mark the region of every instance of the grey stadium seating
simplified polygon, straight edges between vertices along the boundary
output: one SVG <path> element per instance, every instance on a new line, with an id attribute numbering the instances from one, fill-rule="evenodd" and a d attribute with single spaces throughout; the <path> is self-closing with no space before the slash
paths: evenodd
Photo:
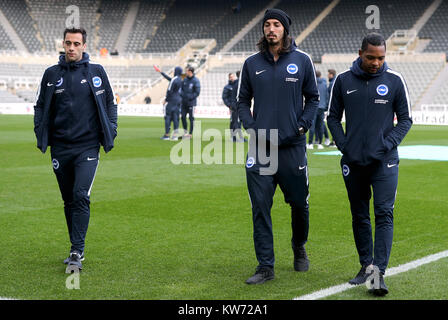
<path id="1" fill-rule="evenodd" d="M 164 19 L 166 11 L 170 3 L 163 0 L 144 0 L 140 2 L 139 10 L 131 32 L 129 35 L 126 47 L 128 52 L 144 52 L 147 45 L 153 38 L 161 21 Z"/>
<path id="2" fill-rule="evenodd" d="M 419 32 L 419 37 L 432 39 L 428 46 L 423 50 L 426 52 L 445 52 L 448 56 L 448 1 L 442 1 L 441 5 L 440 5 L 436 11 L 429 20 Z"/>
<path id="3" fill-rule="evenodd" d="M 0 26 L 0 50 L 15 50 L 16 48 L 15 46 L 5 31 L 1 25 Z"/>
<path id="4" fill-rule="evenodd" d="M 226 43 L 268 3 L 266 0 L 258 1 L 251 0 L 241 1 L 241 11 L 234 12 L 230 1 L 188 0 L 176 1 L 166 12 L 166 18 L 162 21 L 158 27 L 157 32 L 145 51 L 160 52 L 170 52 L 177 51 L 191 39 L 196 38 L 215 38 L 217 42 L 217 46 L 214 51 L 217 51 Z"/>
<path id="5" fill-rule="evenodd" d="M 332 0 L 317 0 L 313 1 L 311 6 L 309 0 L 282 0 L 276 7 L 281 9 L 288 13 L 291 18 L 292 22 L 290 29 L 290 35 L 295 39 L 307 26 Z M 256 51 L 256 44 L 262 35 L 261 23 L 259 23 L 246 34 L 230 51 L 251 52 Z"/>
<path id="6" fill-rule="evenodd" d="M 94 40 L 91 36 L 94 34 L 95 24 L 98 6 L 99 1 L 79 0 L 75 1 L 69 0 L 48 0 L 44 1 L 36 0 L 27 0 L 30 15 L 36 24 L 43 41 L 43 45 L 42 50 L 48 52 L 57 50 L 56 49 L 55 41 L 63 38 L 63 31 L 66 26 L 66 22 L 69 16 L 66 12 L 67 7 L 71 5 L 76 5 L 79 9 L 80 26 L 82 26 L 86 29 L 88 37 L 87 45 L 88 51 L 92 52 L 94 48 L 93 46 Z"/>
<path id="7" fill-rule="evenodd" d="M 228 82 L 228 73 L 235 73 L 236 71 L 241 69 L 242 65 L 238 63 L 229 63 L 222 66 L 216 67 L 209 69 L 207 73 L 201 78 L 201 93 L 198 99 L 198 105 L 209 106 L 216 106 L 214 105 L 224 106 L 222 99 L 222 92 L 224 87 Z"/>
<path id="8" fill-rule="evenodd" d="M 448 82 L 445 82 L 438 93 L 436 95 L 434 98 L 433 103 L 436 104 L 443 104 L 447 106 L 446 110 L 447 109 L 448 111 Z"/>
<path id="9" fill-rule="evenodd" d="M 410 29 L 432 1 L 430 0 L 421 0 L 417 1 L 401 0 L 393 1 L 387 0 L 379 0 L 374 2 L 380 10 L 380 29 L 367 29 L 366 24 L 366 20 L 369 15 L 365 13 L 366 7 L 374 3 L 370 0 L 348 1 L 342 0 L 333 10 L 317 27 L 302 43 L 299 47 L 305 51 L 311 54 L 314 61 L 319 62 L 321 56 L 325 53 L 356 53 L 360 47 L 361 41 L 364 35 L 373 31 L 381 33 L 387 39 L 396 29 Z"/>
<path id="10" fill-rule="evenodd" d="M 102 13 L 101 14 L 98 23 L 99 28 L 98 35 L 98 43 L 97 48 L 106 48 L 110 52 L 114 50 L 117 39 L 126 13 L 129 6 L 130 2 L 115 0 L 101 1 L 98 11 Z"/>
<path id="11" fill-rule="evenodd" d="M 29 13 L 29 9 L 26 4 L 25 0 L 10 0 L 8 1 L 0 1 L 0 8 L 8 19 L 8 20 L 14 28 L 24 44 L 30 52 L 39 51 L 42 46 L 38 39 L 36 35 L 37 31 L 33 25 L 33 21 Z"/>
<path id="12" fill-rule="evenodd" d="M 47 52 L 57 62 L 56 40 L 61 41 L 67 18 L 66 7 L 76 5 L 80 10 L 80 24 L 88 32 L 87 51 L 94 56 L 104 47 L 111 51 L 115 49 L 116 42 L 131 3 L 138 2 L 138 11 L 125 44 L 122 57 L 131 58 L 121 65 L 116 61 L 105 65 L 107 72 L 121 93 L 130 87 L 126 83 L 138 83 L 137 88 L 161 78 L 148 62 L 142 63 L 131 59 L 147 59 L 150 54 L 158 61 L 177 51 L 188 41 L 194 38 L 215 38 L 217 44 L 208 56 L 218 52 L 241 30 L 269 4 L 271 0 L 227 0 L 223 1 L 207 0 L 4 0 L 0 2 L 1 10 L 30 53 L 40 55 Z M 410 29 L 434 0 L 378 0 L 374 2 L 367 0 L 341 0 L 327 17 L 299 44 L 299 48 L 311 54 L 314 61 L 324 74 L 330 66 L 340 72 L 348 68 L 350 64 L 321 64 L 321 55 L 328 53 L 345 53 L 356 54 L 363 36 L 369 31 L 378 31 L 388 38 L 396 29 Z M 40 78 L 47 65 L 31 62 L 13 63 L 6 59 L 0 65 L 0 88 L 28 100 L 35 94 L 29 87 L 34 78 Z M 410 90 L 411 99 L 414 104 L 428 88 L 443 67 L 442 63 L 429 61 L 416 63 L 390 62 L 390 66 L 404 75 Z M 292 17 L 291 35 L 296 39 L 333 0 L 280 0 L 276 6 L 286 11 Z M 423 52 L 448 52 L 448 0 L 443 2 L 419 32 L 419 38 L 431 39 Z M 223 86 L 227 83 L 227 74 L 241 68 L 239 64 L 229 64 L 221 67 L 211 67 L 201 75 L 202 91 L 199 102 L 204 105 L 222 105 L 221 96 Z M 261 35 L 261 24 L 257 23 L 231 50 L 233 54 L 240 52 L 256 52 L 256 44 Z M 366 6 L 376 4 L 380 10 L 380 30 L 367 30 L 365 23 L 368 16 L 365 12 Z M 0 22 L 0 51 L 16 51 L 14 43 Z M 448 98 L 444 86 L 440 93 L 433 98 L 440 103 Z M 169 70 L 171 62 L 162 63 L 164 71 Z"/>

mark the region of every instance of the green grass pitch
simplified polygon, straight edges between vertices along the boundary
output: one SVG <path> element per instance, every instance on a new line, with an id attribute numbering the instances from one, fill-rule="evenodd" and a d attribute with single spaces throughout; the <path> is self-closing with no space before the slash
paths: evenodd
<path id="1" fill-rule="evenodd" d="M 253 249 L 251 211 L 246 185 L 244 164 L 203 164 L 175 165 L 170 162 L 170 149 L 178 142 L 162 141 L 163 125 L 161 118 L 119 117 L 119 132 L 115 147 L 108 155 L 101 151 L 100 162 L 91 195 L 91 217 L 86 242 L 84 269 L 80 276 L 80 290 L 66 288 L 67 275 L 62 261 L 69 254 L 69 244 L 61 198 L 52 169 L 49 151 L 44 155 L 36 148 L 32 116 L 1 116 L 0 123 L 0 297 L 25 299 L 289 299 L 346 282 L 358 272 L 359 265 L 352 234 L 349 207 L 337 156 L 321 156 L 308 152 L 310 179 L 310 230 L 307 250 L 312 265 L 307 273 L 294 273 L 292 263 L 290 212 L 278 187 L 272 211 L 276 260 L 276 279 L 260 286 L 248 286 L 243 281 L 253 274 L 257 263 Z M 399 184 L 395 210 L 394 241 L 389 268 L 448 249 L 448 162 L 401 159 Z M 443 260 L 385 280 L 391 292 L 385 299 L 448 299 L 445 280 L 447 260 Z M 402 145 L 448 145 L 448 127 L 413 126 Z M 328 298 L 330 299 L 371 299 L 362 286 Z M 223 132 L 228 126 L 228 120 L 201 119 L 202 129 L 216 128 Z M 203 149 L 208 142 L 202 142 Z"/>

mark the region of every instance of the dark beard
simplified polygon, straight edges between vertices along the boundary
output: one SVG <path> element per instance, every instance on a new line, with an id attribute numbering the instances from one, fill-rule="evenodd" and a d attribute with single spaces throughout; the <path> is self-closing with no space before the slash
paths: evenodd
<path id="1" fill-rule="evenodd" d="M 266 38 L 266 40 L 269 46 L 275 46 L 279 44 L 281 42 L 275 38 L 273 40 L 272 38 L 270 39 Z"/>
<path id="2" fill-rule="evenodd" d="M 269 47 L 274 46 L 280 44 L 280 53 L 284 53 L 289 51 L 291 43 L 292 43 L 292 38 L 289 36 L 285 36 L 275 44 L 268 41 L 265 35 L 263 35 L 259 40 L 257 44 L 257 48 L 261 51 L 265 51 L 269 49 Z M 277 38 L 272 40 L 277 41 Z"/>

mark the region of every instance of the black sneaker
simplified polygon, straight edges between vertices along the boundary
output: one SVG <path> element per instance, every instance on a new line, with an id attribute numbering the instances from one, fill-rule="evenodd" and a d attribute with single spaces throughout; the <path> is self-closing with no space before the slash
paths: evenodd
<path id="1" fill-rule="evenodd" d="M 296 271 L 303 272 L 308 271 L 309 267 L 309 260 L 304 246 L 301 246 L 301 247 L 297 249 L 293 249 L 294 255 L 294 270 Z"/>
<path id="2" fill-rule="evenodd" d="M 76 252 L 71 252 L 70 255 L 68 265 L 67 263 L 66 273 L 80 272 L 82 270 L 81 255 L 80 253 Z"/>
<path id="3" fill-rule="evenodd" d="M 246 284 L 261 284 L 269 280 L 275 279 L 274 278 L 274 271 L 272 268 L 266 267 L 261 267 L 259 268 L 257 267 L 255 274 L 244 282 L 246 282 Z"/>
<path id="4" fill-rule="evenodd" d="M 69 257 L 66 258 L 63 262 L 64 264 L 68 264 L 70 260 L 70 254 Z M 81 254 L 80 262 L 81 260 L 81 262 L 85 260 L 84 253 L 83 251 Z"/>
<path id="5" fill-rule="evenodd" d="M 365 283 L 367 279 L 371 274 L 371 272 L 367 273 L 366 272 L 367 266 L 362 266 L 360 270 L 357 275 L 353 279 L 349 280 L 349 284 L 354 285 L 359 285 Z"/>
<path id="6" fill-rule="evenodd" d="M 374 283 L 374 279 L 371 280 L 371 284 L 372 288 L 368 290 L 368 291 L 374 295 L 379 296 L 385 296 L 389 291 L 384 281 L 384 277 L 382 273 L 380 273 L 379 276 L 379 283 Z"/>

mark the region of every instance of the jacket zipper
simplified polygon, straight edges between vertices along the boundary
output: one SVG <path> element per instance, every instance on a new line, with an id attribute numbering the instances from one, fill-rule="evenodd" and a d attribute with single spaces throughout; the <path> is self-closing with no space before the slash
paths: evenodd
<path id="1" fill-rule="evenodd" d="M 70 86 L 66 89 L 70 89 L 69 94 L 70 100 L 69 98 L 70 104 L 69 102 L 70 108 L 71 115 L 72 114 L 74 114 L 73 107 L 73 93 L 74 75 L 74 71 L 69 67 L 70 77 L 71 81 Z M 72 132 L 71 132 L 73 128 L 74 117 L 71 117 L 70 130 L 70 137 L 72 134 Z"/>
<path id="2" fill-rule="evenodd" d="M 366 104 L 364 108 L 364 123 L 367 123 L 368 119 L 367 118 L 369 102 L 369 82 L 367 79 L 366 84 Z M 363 137 L 363 146 L 362 150 L 365 150 L 366 144 L 366 139 L 367 135 L 365 131 Z M 364 164 L 366 161 L 364 152 L 362 152 L 362 158 Z M 366 130 L 366 126 L 364 126 L 364 131 Z"/>

